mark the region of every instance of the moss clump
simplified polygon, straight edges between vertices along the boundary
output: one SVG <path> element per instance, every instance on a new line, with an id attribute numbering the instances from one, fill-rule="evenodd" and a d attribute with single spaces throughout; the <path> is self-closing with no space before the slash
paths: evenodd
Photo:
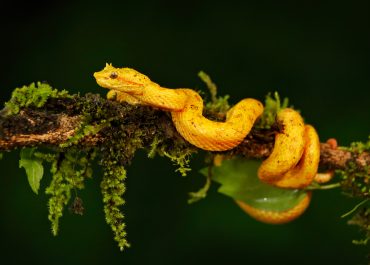
<path id="1" fill-rule="evenodd" d="M 370 177 L 369 173 L 370 171 L 370 167 L 368 166 L 360 168 L 353 162 L 349 162 L 345 170 L 336 170 L 336 173 L 339 177 L 341 182 L 342 189 L 349 195 L 353 197 L 370 198 Z"/>
<path id="2" fill-rule="evenodd" d="M 105 167 L 103 178 L 100 186 L 103 197 L 104 208 L 105 218 L 108 225 L 110 225 L 113 232 L 115 241 L 117 241 L 119 247 L 122 252 L 125 248 L 131 246 L 126 239 L 126 232 L 124 220 L 124 215 L 120 208 L 125 202 L 122 196 L 126 189 L 124 182 L 126 178 L 126 172 L 123 166 L 119 166 L 111 161 L 104 161 L 103 163 L 104 169 Z"/>
<path id="3" fill-rule="evenodd" d="M 348 148 L 344 147 L 343 149 L 350 151 L 358 155 L 366 151 L 366 152 L 370 152 L 370 136 L 369 134 L 368 139 L 366 142 L 352 142 Z"/>
<path id="4" fill-rule="evenodd" d="M 361 167 L 354 161 L 365 152 L 370 152 L 370 135 L 368 141 L 364 142 L 357 142 L 351 143 L 349 147 L 343 148 L 351 152 L 353 159 L 347 165 L 346 169 L 342 170 L 336 170 L 336 174 L 339 176 L 343 190 L 352 197 L 370 198 L 370 167 L 369 165 Z"/>
<path id="5" fill-rule="evenodd" d="M 41 82 L 31 83 L 30 85 L 21 87 L 15 89 L 12 93 L 11 99 L 5 103 L 6 113 L 8 115 L 13 115 L 19 113 L 20 109 L 26 107 L 31 107 L 40 108 L 46 103 L 49 98 L 60 98 L 71 97 L 65 89 L 61 91 L 54 89 L 49 85 Z"/>
<path id="6" fill-rule="evenodd" d="M 51 196 L 48 203 L 49 209 L 49 215 L 48 217 L 51 222 L 52 233 L 56 236 L 58 234 L 60 217 L 62 217 L 65 206 L 69 203 L 71 197 L 71 193 L 74 189 L 77 198 L 77 190 L 80 190 L 84 188 L 84 180 L 87 178 L 91 178 L 92 174 L 91 162 L 95 156 L 94 151 L 86 152 L 73 148 L 72 148 L 64 152 L 60 152 L 52 162 L 51 170 L 50 171 L 52 175 L 52 180 L 45 193 Z"/>
<path id="7" fill-rule="evenodd" d="M 370 152 L 370 135 L 367 142 L 352 142 L 349 147 L 340 147 L 343 149 L 350 151 L 353 159 L 348 163 L 346 169 L 336 170 L 336 175 L 338 175 L 342 189 L 348 196 L 361 198 L 365 199 L 349 213 L 356 212 L 354 216 L 348 221 L 348 224 L 358 226 L 365 235 L 361 240 L 353 240 L 354 244 L 366 245 L 370 239 L 370 210 L 369 206 L 370 196 L 370 166 L 359 167 L 354 161 L 365 152 Z M 358 210 L 360 205 L 366 205 Z"/>
<path id="8" fill-rule="evenodd" d="M 113 134 L 109 140 L 104 143 L 100 148 L 100 152 L 102 159 L 100 163 L 103 168 L 103 178 L 100 185 L 103 198 L 105 218 L 107 223 L 113 231 L 115 242 L 116 240 L 121 251 L 130 246 L 126 238 L 126 225 L 124 221 L 124 215 L 120 207 L 125 203 L 124 199 L 122 197 L 126 189 L 125 183 L 126 173 L 124 166 L 130 162 L 137 149 L 142 147 L 141 131 L 132 131 L 130 137 L 127 136 L 127 131 L 114 128 L 109 128 Z"/>
<path id="9" fill-rule="evenodd" d="M 121 251 L 130 246 L 126 238 L 126 226 L 124 218 L 124 214 L 121 208 L 125 203 L 123 196 L 126 189 L 125 183 L 126 175 L 125 166 L 129 164 L 134 156 L 135 152 L 153 140 L 155 130 L 157 125 L 155 121 L 159 112 L 146 107 L 134 106 L 104 99 L 96 95 L 88 94 L 82 99 L 78 101 L 78 107 L 84 118 L 84 123 L 79 130 L 81 132 L 81 136 L 71 140 L 69 144 L 75 145 L 79 142 L 75 139 L 81 139 L 88 134 L 94 134 L 99 132 L 104 140 L 96 147 L 100 160 L 100 164 L 103 169 L 103 177 L 100 185 L 103 199 L 105 218 L 107 223 L 113 231 L 115 242 L 116 240 Z M 131 116 L 126 113 L 136 113 Z M 138 119 L 144 123 L 137 123 Z"/>
<path id="10" fill-rule="evenodd" d="M 205 115 L 209 118 L 216 120 L 220 120 L 220 121 L 224 120 L 226 116 L 226 112 L 230 109 L 230 106 L 228 102 L 229 96 L 229 95 L 222 96 L 218 96 L 217 93 L 217 88 L 216 84 L 212 81 L 209 75 L 202 71 L 201 71 L 197 74 L 200 78 L 206 85 L 211 96 L 211 100 L 205 103 L 205 107 L 204 109 Z"/>
<path id="11" fill-rule="evenodd" d="M 100 122 L 102 123 L 96 124 L 90 124 L 86 121 L 82 121 L 79 128 L 76 131 L 74 135 L 70 137 L 67 141 L 59 145 L 62 149 L 63 148 L 78 144 L 78 142 L 87 136 L 96 134 L 105 127 L 109 126 L 109 122 L 108 122 L 104 120 Z"/>
<path id="12" fill-rule="evenodd" d="M 145 146 L 150 146 L 147 149 L 149 158 L 154 158 L 156 154 L 169 158 L 170 160 L 177 168 L 175 171 L 180 173 L 182 176 L 186 176 L 191 169 L 189 163 L 192 155 L 197 152 L 197 149 L 184 140 L 177 132 L 173 125 L 170 123 L 165 122 L 160 124 L 155 124 L 155 129 L 156 133 Z M 170 117 L 166 113 L 162 113 L 163 115 L 161 119 L 168 119 L 168 122 L 170 122 Z"/>
<path id="13" fill-rule="evenodd" d="M 289 102 L 288 98 L 284 98 L 282 102 L 281 101 L 278 92 L 274 92 L 273 97 L 270 92 L 267 95 L 265 99 L 265 104 L 263 113 L 259 121 L 255 126 L 256 128 L 263 129 L 269 129 L 275 124 L 275 120 L 277 113 L 283 109 L 288 107 L 289 106 Z"/>
<path id="14" fill-rule="evenodd" d="M 175 171 L 180 173 L 184 178 L 189 171 L 191 171 L 190 164 L 189 166 L 191 156 L 196 152 L 196 149 L 189 145 L 181 142 L 171 144 L 167 144 L 154 139 L 148 153 L 148 157 L 154 157 L 155 153 L 162 156 L 169 158 L 170 160 L 177 168 Z"/>

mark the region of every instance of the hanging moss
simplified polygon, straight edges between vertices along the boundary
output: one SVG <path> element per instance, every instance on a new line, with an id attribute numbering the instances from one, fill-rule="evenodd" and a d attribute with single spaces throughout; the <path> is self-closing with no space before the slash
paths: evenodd
<path id="1" fill-rule="evenodd" d="M 121 251 L 130 246 L 130 245 L 126 239 L 126 232 L 124 220 L 124 215 L 120 208 L 125 202 L 122 196 L 126 189 L 124 182 L 126 178 L 126 172 L 123 166 L 119 166 L 111 161 L 105 161 L 101 164 L 105 167 L 104 168 L 103 178 L 100 186 L 103 198 L 105 218 L 107 223 L 111 228 L 113 232 L 115 241 L 117 241 L 119 247 Z"/>
<path id="2" fill-rule="evenodd" d="M 51 226 L 53 235 L 57 235 L 59 230 L 59 220 L 62 216 L 65 208 L 68 204 L 70 200 L 72 191 L 75 191 L 75 197 L 77 197 L 77 190 L 80 190 L 84 188 L 84 182 L 86 178 L 91 178 L 92 174 L 91 162 L 95 156 L 93 152 L 86 153 L 77 149 L 73 148 L 64 152 L 60 152 L 52 163 L 51 170 L 52 180 L 45 193 L 51 196 L 48 203 L 49 209 L 49 215 L 48 217 L 51 222 Z"/>
<path id="3" fill-rule="evenodd" d="M 103 169 L 103 176 L 100 184 L 106 221 L 111 228 L 120 250 L 130 246 L 126 238 L 126 231 L 125 216 L 123 212 L 126 172 L 125 168 L 129 165 L 137 150 L 145 147 L 148 152 L 148 157 L 153 158 L 156 154 L 169 158 L 176 166 L 176 170 L 184 177 L 191 169 L 189 165 L 191 156 L 197 152 L 196 148 L 184 140 L 177 132 L 172 123 L 169 113 L 144 106 L 136 106 L 105 99 L 98 95 L 88 94 L 84 96 L 70 95 L 65 91 L 59 91 L 41 82 L 15 89 L 10 100 L 6 103 L 6 107 L 1 116 L 18 114 L 21 110 L 27 111 L 39 108 L 45 110 L 46 115 L 57 115 L 58 111 L 73 116 L 78 115 L 81 121 L 73 136 L 61 145 L 53 148 L 51 153 L 33 152 L 35 159 L 51 163 L 52 180 L 46 191 L 50 198 L 48 204 L 53 235 L 57 235 L 59 228 L 59 221 L 69 203 L 71 212 L 83 215 L 84 207 L 82 200 L 78 195 L 78 190 L 83 189 L 85 180 L 92 176 L 92 164 L 96 157 Z M 369 198 L 369 167 L 357 168 L 354 163 L 350 163 L 345 171 L 336 171 L 341 177 L 341 186 L 352 196 Z M 211 95 L 211 101 L 205 102 L 204 115 L 212 119 L 221 121 L 225 119 L 225 114 L 230 107 L 228 103 L 228 95 L 221 97 L 217 95 L 217 88 L 208 75 L 202 72 L 198 74 L 205 83 Z M 264 111 L 254 129 L 262 131 L 274 126 L 276 114 L 282 109 L 288 107 L 288 99 L 281 100 L 276 91 L 273 95 L 269 94 L 266 98 Z M 351 219 L 350 223 L 359 225 L 368 235 L 361 243 L 368 242 L 369 234 L 368 228 L 369 218 L 369 212 L 367 208 L 359 212 Z M 197 191 L 190 193 L 189 203 L 205 198 L 211 182 L 209 174 L 205 174 L 206 180 L 204 187 Z M 365 143 L 354 143 L 348 148 L 355 156 L 359 156 L 362 152 L 370 150 L 370 140 Z M 100 134 L 102 140 L 94 147 L 86 147 L 83 141 L 86 136 L 90 136 Z M 50 128 L 42 128 L 43 133 Z"/>

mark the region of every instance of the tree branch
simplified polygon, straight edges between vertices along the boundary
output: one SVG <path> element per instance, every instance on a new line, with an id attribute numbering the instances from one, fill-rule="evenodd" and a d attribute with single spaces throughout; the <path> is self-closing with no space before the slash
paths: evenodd
<path id="1" fill-rule="evenodd" d="M 16 115 L 6 115 L 6 108 L 0 114 L 0 150 L 10 150 L 20 147 L 41 146 L 39 145 L 56 146 L 65 142 L 76 133 L 83 119 L 82 112 L 79 102 L 87 100 L 81 97 L 77 100 L 65 99 L 49 99 L 46 105 L 41 108 L 24 108 Z M 149 107 L 136 107 L 120 108 L 120 104 L 116 102 L 103 99 L 97 96 L 88 95 L 90 102 L 94 97 L 103 102 L 103 107 L 109 109 L 115 109 L 118 118 L 111 126 L 123 125 L 133 123 L 141 124 L 141 129 L 152 131 L 151 135 L 155 135 L 155 130 L 163 130 L 168 140 L 175 141 L 184 141 L 174 127 L 168 113 L 158 110 L 151 109 L 148 113 Z M 242 143 L 232 150 L 224 152 L 228 154 L 237 154 L 242 155 L 248 158 L 265 158 L 269 156 L 273 147 L 276 129 L 260 130 L 254 128 L 250 134 L 244 139 Z M 357 155 L 349 151 L 339 148 L 334 148 L 329 144 L 325 143 L 321 143 L 321 151 L 320 166 L 329 169 L 345 169 L 351 161 L 358 167 L 363 168 L 370 165 L 370 155 L 367 151 Z M 81 141 L 81 145 L 94 146 L 101 142 L 106 140 L 104 133 L 97 133 L 97 134 L 84 137 Z M 153 130 L 153 123 L 148 123 L 147 120 L 154 120 L 156 125 Z M 145 117 L 145 120 L 140 120 L 140 117 Z M 142 115 L 143 111 L 146 115 Z M 147 139 L 147 143 L 151 142 Z"/>

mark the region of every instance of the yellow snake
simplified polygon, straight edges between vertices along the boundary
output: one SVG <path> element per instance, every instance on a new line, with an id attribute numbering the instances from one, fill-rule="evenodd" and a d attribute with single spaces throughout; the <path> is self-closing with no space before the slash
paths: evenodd
<path id="1" fill-rule="evenodd" d="M 202 149 L 210 151 L 222 151 L 231 149 L 240 143 L 250 131 L 255 121 L 263 113 L 263 104 L 254 99 L 243 99 L 226 113 L 226 122 L 218 122 L 209 120 L 202 115 L 203 109 L 203 100 L 194 90 L 188 89 L 172 89 L 164 88 L 153 82 L 146 76 L 130 68 L 125 68 L 117 69 L 108 64 L 103 70 L 94 74 L 98 84 L 103 87 L 116 91 L 118 100 L 127 102 L 133 104 L 144 104 L 159 108 L 171 112 L 172 119 L 177 130 L 188 142 Z M 109 96 L 113 95 L 113 91 Z"/>
<path id="2" fill-rule="evenodd" d="M 107 63 L 104 69 L 93 74 L 99 85 L 110 90 L 107 96 L 131 104 L 149 105 L 170 112 L 177 131 L 190 143 L 202 149 L 210 151 L 222 151 L 234 148 L 247 136 L 255 122 L 263 112 L 263 104 L 255 99 L 247 98 L 242 100 L 234 106 L 227 112 L 225 122 L 218 122 L 210 120 L 203 116 L 203 101 L 199 94 L 193 90 L 185 88 L 175 89 L 164 88 L 153 82 L 146 76 L 130 68 L 116 68 Z M 263 181 L 282 188 L 304 188 L 312 182 L 316 175 L 319 161 L 320 151 L 319 139 L 315 130 L 311 125 L 305 125 L 299 113 L 287 107 L 278 113 L 277 120 L 282 130 L 276 134 L 274 148 L 270 156 L 263 162 L 258 171 L 259 178 Z M 311 195 L 308 191 L 306 197 L 292 209 L 282 212 L 264 211 L 250 206 L 243 202 L 237 202 L 240 207 L 254 218 L 267 223 L 282 223 L 290 221 L 302 214 L 309 204 Z"/>

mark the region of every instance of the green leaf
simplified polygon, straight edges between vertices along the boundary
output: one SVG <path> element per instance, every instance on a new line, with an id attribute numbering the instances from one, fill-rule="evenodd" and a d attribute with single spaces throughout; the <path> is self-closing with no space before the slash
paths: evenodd
<path id="1" fill-rule="evenodd" d="M 37 194 L 40 186 L 40 182 L 43 176 L 43 171 L 44 173 L 42 162 L 42 160 L 34 156 L 34 152 L 36 148 L 25 148 L 21 150 L 20 156 L 19 167 L 23 167 L 25 168 L 28 179 L 29 184 L 32 190 Z"/>
<path id="2" fill-rule="evenodd" d="M 213 167 L 212 178 L 215 181 L 221 184 L 221 185 L 218 191 L 223 194 L 232 197 L 233 199 L 242 201 L 256 208 L 271 211 L 284 211 L 292 208 L 298 204 L 305 196 L 305 191 L 294 189 L 286 189 L 278 188 L 262 182 L 258 179 L 257 170 L 261 163 L 260 161 L 248 160 L 240 158 L 228 160 L 223 161 L 221 166 L 217 166 Z M 201 172 L 203 174 L 207 172 L 204 168 Z"/>
<path id="3" fill-rule="evenodd" d="M 0 161 L 3 157 L 3 153 L 0 153 Z"/>

